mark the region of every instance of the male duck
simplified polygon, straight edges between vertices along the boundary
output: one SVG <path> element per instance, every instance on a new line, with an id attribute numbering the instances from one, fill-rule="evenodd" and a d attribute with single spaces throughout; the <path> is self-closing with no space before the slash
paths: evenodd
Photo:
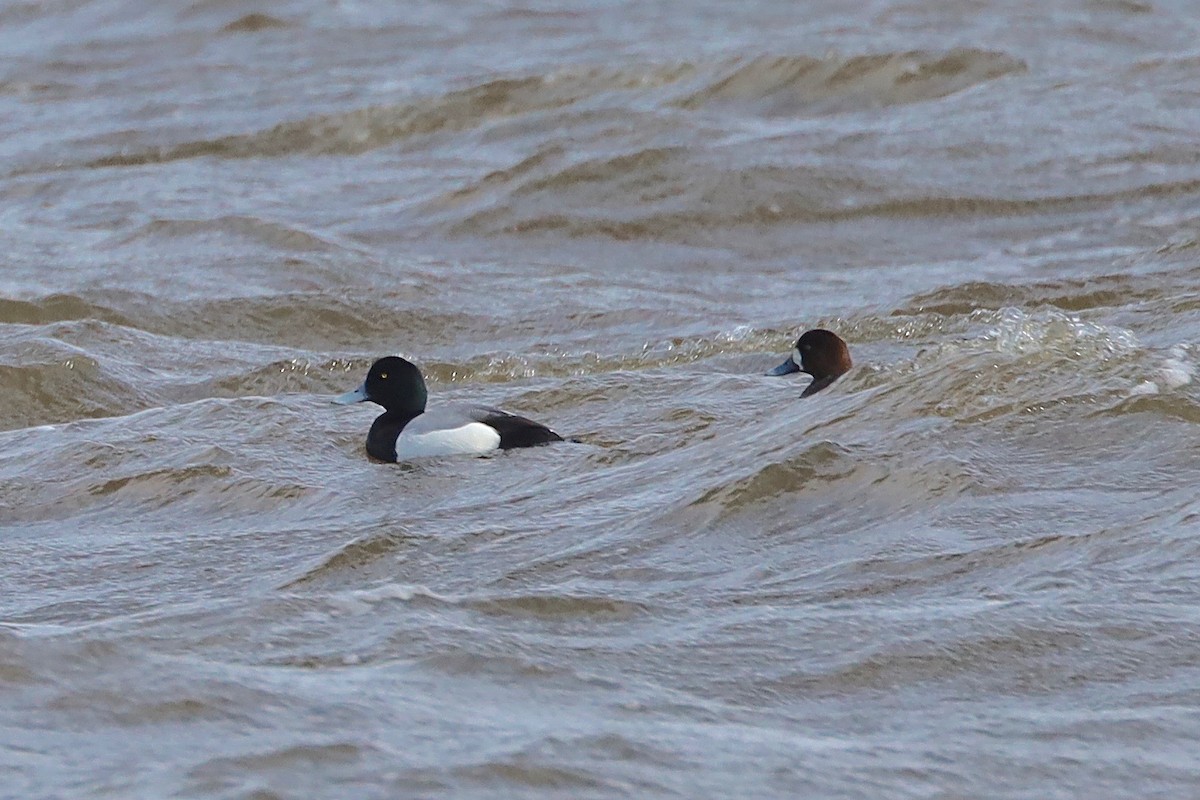
<path id="1" fill-rule="evenodd" d="M 364 382 L 359 388 L 334 399 L 333 403 L 344 404 L 371 401 L 386 409 L 374 422 L 367 436 L 366 449 L 369 456 L 380 461 L 391 462 L 421 457 L 466 454 L 478 455 L 496 450 L 535 446 L 562 441 L 562 437 L 540 423 L 490 407 L 474 405 L 450 405 L 426 412 L 427 391 L 424 379 L 415 364 L 396 356 L 388 356 L 378 360 L 372 365 Z"/>

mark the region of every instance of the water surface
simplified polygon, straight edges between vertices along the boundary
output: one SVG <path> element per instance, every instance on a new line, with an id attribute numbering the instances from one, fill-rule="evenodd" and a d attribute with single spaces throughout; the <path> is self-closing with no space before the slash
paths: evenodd
<path id="1" fill-rule="evenodd" d="M 387 798 L 402 797 L 1190 797 L 1200 781 L 1200 500 L 1200 391 L 1193 380 L 1200 339 L 1200 9 L 1182 0 L 776 2 L 420 3 L 63 0 L 0 6 L 0 787 L 3 797 Z M 403 353 L 425 369 L 434 402 L 472 399 L 532 415 L 579 442 L 482 458 L 372 465 L 361 450 L 374 410 L 329 406 L 383 353 Z M 850 343 L 857 367 L 831 389 L 801 401 L 804 380 L 765 378 L 803 328 L 831 327 Z"/>

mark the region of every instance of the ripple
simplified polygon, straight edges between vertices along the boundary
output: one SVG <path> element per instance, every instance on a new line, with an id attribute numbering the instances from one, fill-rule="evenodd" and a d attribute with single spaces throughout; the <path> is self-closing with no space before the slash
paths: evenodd
<path id="1" fill-rule="evenodd" d="M 496 761 L 485 764 L 454 768 L 453 774 L 486 785 L 502 785 L 535 789 L 550 789 L 563 791 L 597 789 L 618 789 L 621 785 L 590 771 L 549 764 L 539 764 L 532 760 L 514 758 L 508 761 Z"/>
<path id="2" fill-rule="evenodd" d="M 221 27 L 221 33 L 246 33 L 266 30 L 287 28 L 292 26 L 285 20 L 263 13 L 256 12 L 247 14 Z"/>
<path id="3" fill-rule="evenodd" d="M 269 129 L 255 133 L 229 136 L 134 152 L 109 155 L 91 161 L 85 166 L 93 168 L 142 165 L 205 157 L 233 159 L 293 156 L 298 154 L 319 155 L 354 155 L 395 144 L 417 136 L 474 128 L 489 120 L 572 104 L 589 91 L 611 83 L 612 77 L 599 73 L 573 80 L 548 77 L 530 77 L 492 80 L 470 88 L 398 105 L 382 105 L 281 123 Z"/>
<path id="4" fill-rule="evenodd" d="M 207 758 L 186 772 L 186 793 L 191 795 L 252 797 L 261 799 L 293 796 L 293 791 L 278 793 L 264 787 L 264 783 L 294 787 L 298 792 L 301 785 L 311 785 L 298 776 L 317 770 L 324 776 L 344 785 L 355 781 L 355 774 L 365 760 L 379 753 L 378 749 L 369 743 L 335 738 L 312 736 L 318 740 L 263 748 L 242 754 Z"/>
<path id="5" fill-rule="evenodd" d="M 91 495 L 101 497 L 121 492 L 138 493 L 144 498 L 152 498 L 188 492 L 186 486 L 195 479 L 204 482 L 227 479 L 233 475 L 233 470 L 227 466 L 217 465 L 197 465 L 189 467 L 159 470 L 107 480 L 101 483 L 92 485 L 88 490 Z M 163 491 L 168 487 L 172 488 L 170 492 Z"/>
<path id="6" fill-rule="evenodd" d="M 123 234 L 105 243 L 104 247 L 115 248 L 141 242 L 184 240 L 200 240 L 191 246 L 208 239 L 222 239 L 228 237 L 239 237 L 275 250 L 298 252 L 319 252 L 323 253 L 343 251 L 344 247 L 295 226 L 251 216 L 226 215 L 205 219 L 155 219 L 140 226 L 132 232 Z"/>
<path id="7" fill-rule="evenodd" d="M 864 468 L 848 450 L 832 442 L 820 442 L 809 447 L 801 454 L 784 462 L 768 464 L 749 476 L 725 485 L 711 489 L 692 502 L 691 506 L 718 505 L 724 514 L 730 514 L 752 505 L 784 495 L 807 491 L 822 492 L 827 484 L 847 479 L 857 471 Z"/>
<path id="8" fill-rule="evenodd" d="M 544 618 L 562 618 L 566 617 L 626 619 L 642 614 L 647 610 L 642 604 L 605 597 L 555 594 L 528 594 L 517 596 L 507 596 L 475 600 L 471 600 L 468 605 L 482 612 L 493 615 Z"/>
<path id="9" fill-rule="evenodd" d="M 1121 400 L 1097 413 L 1106 416 L 1142 415 L 1163 420 L 1173 420 L 1190 423 L 1200 423 L 1200 403 L 1189 397 L 1178 395 L 1168 395 L 1146 394 L 1140 394 Z"/>
<path id="10" fill-rule="evenodd" d="M 1004 53 L 971 49 L 960 49 L 945 53 L 917 51 L 843 57 L 817 58 L 790 56 L 757 58 L 732 64 L 726 74 L 701 89 L 675 101 L 680 107 L 694 109 L 706 106 L 735 104 L 739 108 L 766 116 L 791 116 L 818 113 L 838 113 L 860 109 L 920 102 L 937 99 L 1001 77 L 1026 71 L 1025 62 Z"/>
<path id="11" fill-rule="evenodd" d="M 383 558 L 389 557 L 412 544 L 413 538 L 404 532 L 390 531 L 369 533 L 341 546 L 322 558 L 317 564 L 306 569 L 301 575 L 288 581 L 280 588 L 288 589 L 321 581 L 358 570 Z M 378 602 L 384 595 L 359 596 L 351 598 L 355 603 Z M 410 598 L 416 590 L 403 590 L 398 596 L 394 591 L 388 593 L 386 597 Z"/>
<path id="12" fill-rule="evenodd" d="M 380 105 L 282 123 L 262 131 L 100 157 L 85 165 L 94 168 L 141 165 L 204 157 L 231 158 L 285 157 L 298 154 L 354 155 L 424 135 L 475 128 L 492 120 L 581 105 L 613 93 L 648 96 L 683 110 L 695 110 L 711 104 L 750 103 L 769 116 L 877 107 L 881 103 L 909 103 L 935 99 L 1026 68 L 1022 61 L 1001 53 L 965 49 L 942 53 L 911 52 L 821 59 L 793 56 L 740 59 L 696 63 L 654 64 L 617 69 L 572 67 L 544 74 L 491 80 L 463 89 L 395 105 Z"/>
<path id="13" fill-rule="evenodd" d="M 117 311 L 110 307 L 72 294 L 60 294 L 56 293 L 35 299 L 17 299 L 0 297 L 0 323 L 38 325 L 69 320 L 98 319 L 115 324 L 126 325 L 131 324 L 130 317 Z"/>
<path id="14" fill-rule="evenodd" d="M 1040 305 L 1051 305 L 1066 311 L 1076 312 L 1121 306 L 1160 296 L 1164 290 L 1160 282 L 1151 283 L 1125 275 L 1111 274 L 1079 279 L 1048 281 L 1026 284 L 1016 284 L 970 281 L 916 295 L 893 313 L 900 315 L 913 313 L 951 315 L 969 314 L 980 309 L 998 309 L 1006 307 L 1032 307 Z"/>
<path id="15" fill-rule="evenodd" d="M 985 307 L 956 318 L 965 333 L 955 338 L 940 337 L 936 344 L 922 348 L 911 360 L 895 363 L 861 378 L 868 385 L 889 385 L 885 399 L 905 404 L 904 414 L 927 413 L 973 423 L 1047 413 L 1067 413 L 1069 409 L 1109 402 L 1111 398 L 1131 395 L 1144 376 L 1155 374 L 1134 334 L 1120 327 L 1089 322 L 1075 314 L 1048 307 L 1032 311 L 1009 307 L 990 309 Z"/>
<path id="16" fill-rule="evenodd" d="M 30 360 L 18 366 L 0 363 L 0 429 L 14 429 L 129 413 L 142 406 L 143 398 L 138 388 L 119 378 L 94 358 L 56 343 L 50 348 L 59 352 L 59 358 Z"/>

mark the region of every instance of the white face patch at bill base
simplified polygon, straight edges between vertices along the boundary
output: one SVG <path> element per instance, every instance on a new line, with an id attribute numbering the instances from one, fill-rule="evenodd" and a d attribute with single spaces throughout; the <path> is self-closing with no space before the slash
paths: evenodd
<path id="1" fill-rule="evenodd" d="M 800 367 L 803 371 L 804 364 L 803 357 L 798 347 L 793 349 L 792 358 L 797 367 Z"/>
<path id="2" fill-rule="evenodd" d="M 471 422 L 456 428 L 438 430 L 422 433 L 401 433 L 396 442 L 396 452 L 397 460 L 426 457 L 471 454 L 483 454 L 498 449 L 500 442 L 500 434 L 493 428 L 481 422 Z"/>

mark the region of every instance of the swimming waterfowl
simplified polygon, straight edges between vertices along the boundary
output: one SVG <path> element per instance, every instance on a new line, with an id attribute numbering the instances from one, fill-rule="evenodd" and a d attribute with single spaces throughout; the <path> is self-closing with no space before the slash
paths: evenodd
<path id="1" fill-rule="evenodd" d="M 792 354 L 781 364 L 766 374 L 776 376 L 799 372 L 803 372 L 812 376 L 813 380 L 805 389 L 800 397 L 807 397 L 829 386 L 853 366 L 847 345 L 839 336 L 828 330 L 822 329 L 811 329 L 802 334 L 796 342 Z"/>
<path id="2" fill-rule="evenodd" d="M 427 390 L 423 376 L 414 364 L 399 356 L 388 356 L 375 361 L 361 387 L 334 399 L 333 403 L 346 404 L 368 401 L 382 406 L 385 410 L 373 423 L 366 439 L 366 450 L 369 456 L 380 461 L 393 462 L 422 457 L 464 454 L 480 455 L 491 451 L 536 446 L 562 441 L 562 437 L 542 424 L 495 408 L 477 405 L 454 404 L 426 412 Z"/>

